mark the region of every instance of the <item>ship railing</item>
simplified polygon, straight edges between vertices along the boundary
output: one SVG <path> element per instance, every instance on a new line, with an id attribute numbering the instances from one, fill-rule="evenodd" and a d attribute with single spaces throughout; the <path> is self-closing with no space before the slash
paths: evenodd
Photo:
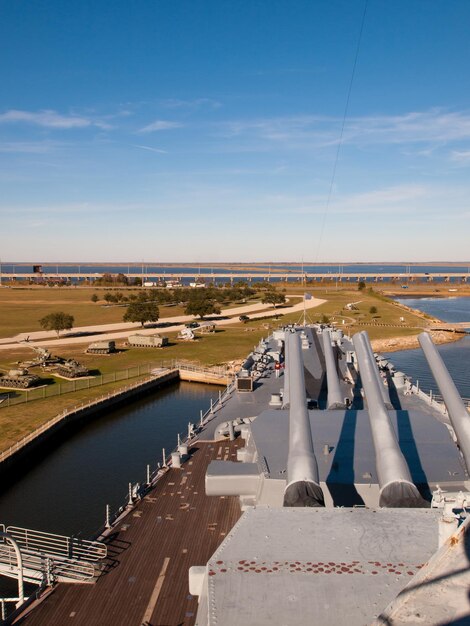
<path id="1" fill-rule="evenodd" d="M 45 580 L 51 581 L 60 579 L 71 581 L 85 581 L 93 579 L 97 573 L 94 563 L 77 559 L 71 559 L 61 558 L 41 552 L 34 552 L 25 549 L 21 549 L 24 578 L 30 582 L 34 582 L 38 584 Z M 18 578 L 18 568 L 16 554 L 12 546 L 5 544 L 0 544 L 0 573 L 11 578 Z"/>
<path id="2" fill-rule="evenodd" d="M 105 544 L 96 541 L 80 540 L 76 538 L 11 526 L 6 527 L 1 526 L 7 536 L 14 540 L 21 552 L 22 562 L 22 569 L 25 580 L 39 584 L 45 580 L 50 584 L 53 580 L 72 581 L 87 581 L 95 578 L 99 570 L 96 563 L 106 558 L 107 554 L 107 548 Z M 0 574 L 12 578 L 19 578 L 17 555 L 14 547 L 5 537 L 0 540 Z"/>
<path id="3" fill-rule="evenodd" d="M 441 394 L 433 393 L 432 396 L 435 401 L 444 404 L 444 400 Z M 462 400 L 467 409 L 470 410 L 470 398 L 462 397 Z"/>
<path id="4" fill-rule="evenodd" d="M 417 396 L 431 406 L 435 406 L 441 409 L 444 413 L 448 413 L 442 395 L 431 390 L 427 392 L 420 388 L 419 383 L 411 385 L 411 393 Z M 462 397 L 462 401 L 469 412 L 470 412 L 470 398 Z"/>
<path id="5" fill-rule="evenodd" d="M 51 557 L 60 557 L 70 559 L 75 559 L 94 562 L 106 558 L 107 554 L 107 547 L 103 544 L 99 542 L 86 540 L 50 533 L 12 526 L 7 526 L 6 531 L 18 544 L 21 550 L 46 554 Z"/>
<path id="6" fill-rule="evenodd" d="M 164 450 L 165 455 L 154 470 L 147 466 L 147 475 L 145 480 L 141 483 L 129 484 L 128 492 L 121 498 L 122 505 L 113 512 L 111 512 L 109 507 L 106 507 L 106 518 L 105 523 L 91 535 L 97 538 L 105 538 L 106 534 L 131 510 L 135 504 L 154 488 L 156 484 L 161 478 L 172 466 L 172 453 L 178 451 L 178 445 L 176 445 L 169 454 Z M 175 436 L 182 446 L 187 444 L 189 453 L 192 446 L 207 423 L 213 419 L 216 413 L 223 405 L 233 392 L 235 388 L 235 382 L 231 381 L 219 395 L 215 402 L 211 400 L 211 404 L 205 412 L 201 410 L 198 424 L 188 424 L 188 431 L 182 432 Z"/>

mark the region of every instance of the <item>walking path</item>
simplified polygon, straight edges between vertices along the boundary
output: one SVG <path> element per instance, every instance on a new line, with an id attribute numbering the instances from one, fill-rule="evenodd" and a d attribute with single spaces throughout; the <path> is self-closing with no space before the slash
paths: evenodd
<path id="1" fill-rule="evenodd" d="M 19 342 L 27 340 L 34 341 L 34 345 L 53 346 L 87 343 L 91 341 L 115 340 L 128 337 L 130 330 L 138 331 L 140 335 L 150 335 L 165 330 L 167 326 L 171 325 L 171 332 L 178 332 L 184 328 L 184 324 L 195 320 L 193 315 L 182 315 L 173 317 L 163 318 L 155 325 L 150 328 L 142 328 L 139 323 L 118 323 L 78 327 L 58 339 L 54 331 L 38 331 L 21 333 L 13 337 L 0 339 L 0 350 L 8 350 L 18 347 Z M 280 309 L 266 309 L 266 304 L 260 303 L 239 307 L 224 309 L 219 317 L 211 316 L 211 320 L 218 326 L 224 326 L 239 323 L 239 316 L 243 314 L 250 314 L 250 319 L 259 319 L 276 312 L 281 315 L 303 311 L 303 309 L 311 309 L 322 305 L 326 300 L 314 298 Z M 299 296 L 287 296 L 287 299 L 294 297 Z"/>

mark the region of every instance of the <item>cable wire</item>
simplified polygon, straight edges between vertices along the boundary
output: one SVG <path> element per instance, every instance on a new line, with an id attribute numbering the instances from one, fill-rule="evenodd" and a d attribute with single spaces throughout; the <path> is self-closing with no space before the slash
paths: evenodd
<path id="1" fill-rule="evenodd" d="M 327 218 L 329 212 L 334 183 L 335 181 L 337 168 L 346 122 L 354 79 L 361 43 L 369 0 L 365 0 L 364 10 L 363 12 L 358 40 L 347 95 L 341 128 L 339 140 L 337 147 L 329 189 L 325 209 L 323 216 L 314 264 L 317 264 L 319 255 Z"/>

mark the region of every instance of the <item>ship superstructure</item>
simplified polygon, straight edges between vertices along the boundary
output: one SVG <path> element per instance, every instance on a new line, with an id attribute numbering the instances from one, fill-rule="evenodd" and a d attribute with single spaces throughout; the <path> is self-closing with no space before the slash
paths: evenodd
<path id="1" fill-rule="evenodd" d="M 468 588 L 470 584 L 468 527 L 469 493 L 467 449 L 470 417 L 429 338 L 423 334 L 420 339 L 445 401 L 445 407 L 423 394 L 410 378 L 373 351 L 366 332 L 347 338 L 340 329 L 313 325 L 285 327 L 259 343 L 245 360 L 235 380 L 197 426 L 193 425 L 148 489 L 102 536 L 110 557 L 93 585 L 68 587 L 62 584 L 21 622 L 28 625 L 53 624 L 73 613 L 73 625 L 128 626 L 146 624 L 250 625 L 351 624 L 464 623 L 470 614 Z"/>
<path id="2" fill-rule="evenodd" d="M 283 329 L 258 348 L 258 354 L 278 352 L 285 357 L 281 376 L 268 384 L 275 385 L 269 405 L 256 418 L 238 425 L 237 420 L 219 425 L 215 437 L 239 435 L 246 443 L 237 453 L 238 461 L 211 461 L 206 474 L 206 493 L 213 496 L 238 495 L 244 514 L 205 567 L 191 569 L 190 587 L 200 598 L 197 624 L 321 624 L 416 623 L 416 615 L 427 616 L 421 623 L 443 623 L 470 615 L 467 588 L 470 578 L 466 533 L 469 498 L 465 454 L 470 418 L 427 335 L 420 337 L 450 412 L 424 401 L 410 379 L 379 355 L 374 355 L 366 332 L 356 334 L 351 342 L 341 331 L 319 327 Z M 419 571 L 421 583 L 413 584 Z"/>

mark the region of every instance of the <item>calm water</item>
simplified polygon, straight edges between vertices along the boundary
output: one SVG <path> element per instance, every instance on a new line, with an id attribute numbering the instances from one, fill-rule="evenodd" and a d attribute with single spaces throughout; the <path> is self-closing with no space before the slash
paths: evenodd
<path id="1" fill-rule="evenodd" d="M 195 277 L 199 272 L 216 274 L 227 273 L 227 269 L 219 267 L 181 266 L 176 265 L 171 267 L 148 264 L 139 265 L 117 264 L 113 266 L 84 264 L 79 265 L 65 264 L 67 265 L 43 263 L 42 268 L 45 273 L 96 273 L 100 275 L 104 273 L 140 273 L 144 276 L 149 273 L 162 275 L 175 273 L 186 274 L 190 277 Z M 349 273 L 382 273 L 394 275 L 422 272 L 431 274 L 435 273 L 442 274 L 465 273 L 470 274 L 470 266 L 464 265 L 459 266 L 433 265 L 427 266 L 407 264 L 386 265 L 376 264 L 350 264 L 312 265 L 304 264 L 303 271 L 310 273 L 330 273 L 334 274 Z M 297 273 L 302 270 L 300 265 L 281 265 L 274 264 L 258 264 L 248 265 L 250 272 L 255 272 L 265 273 L 271 270 L 278 270 Z M 4 273 L 32 273 L 34 265 L 3 263 L 0 270 Z M 235 266 L 229 271 L 234 274 L 246 272 L 245 268 Z"/>
<path id="2" fill-rule="evenodd" d="M 455 343 L 438 346 L 439 351 L 462 397 L 470 398 L 470 334 L 467 334 L 463 339 Z M 470 321 L 470 298 L 422 298 L 420 299 L 399 299 L 398 301 L 406 305 L 432 315 L 449 322 L 463 322 Z M 421 349 L 391 353 L 387 355 L 397 368 L 412 376 L 414 381 L 419 380 L 420 386 L 425 391 L 432 389 L 435 394 L 439 392 Z"/>
<path id="3" fill-rule="evenodd" d="M 211 398 L 215 400 L 218 395 L 219 387 L 192 383 L 179 383 L 95 420 L 65 441 L 25 475 L 0 494 L 0 522 L 68 535 L 77 534 L 87 538 L 102 525 L 105 518 L 105 505 L 110 503 L 112 512 L 125 503 L 129 482 L 145 481 L 147 463 L 154 469 L 162 457 L 162 446 L 168 453 L 177 445 L 177 433 L 187 431 L 188 421 L 196 422 L 199 418 L 199 410 L 208 408 Z"/>

